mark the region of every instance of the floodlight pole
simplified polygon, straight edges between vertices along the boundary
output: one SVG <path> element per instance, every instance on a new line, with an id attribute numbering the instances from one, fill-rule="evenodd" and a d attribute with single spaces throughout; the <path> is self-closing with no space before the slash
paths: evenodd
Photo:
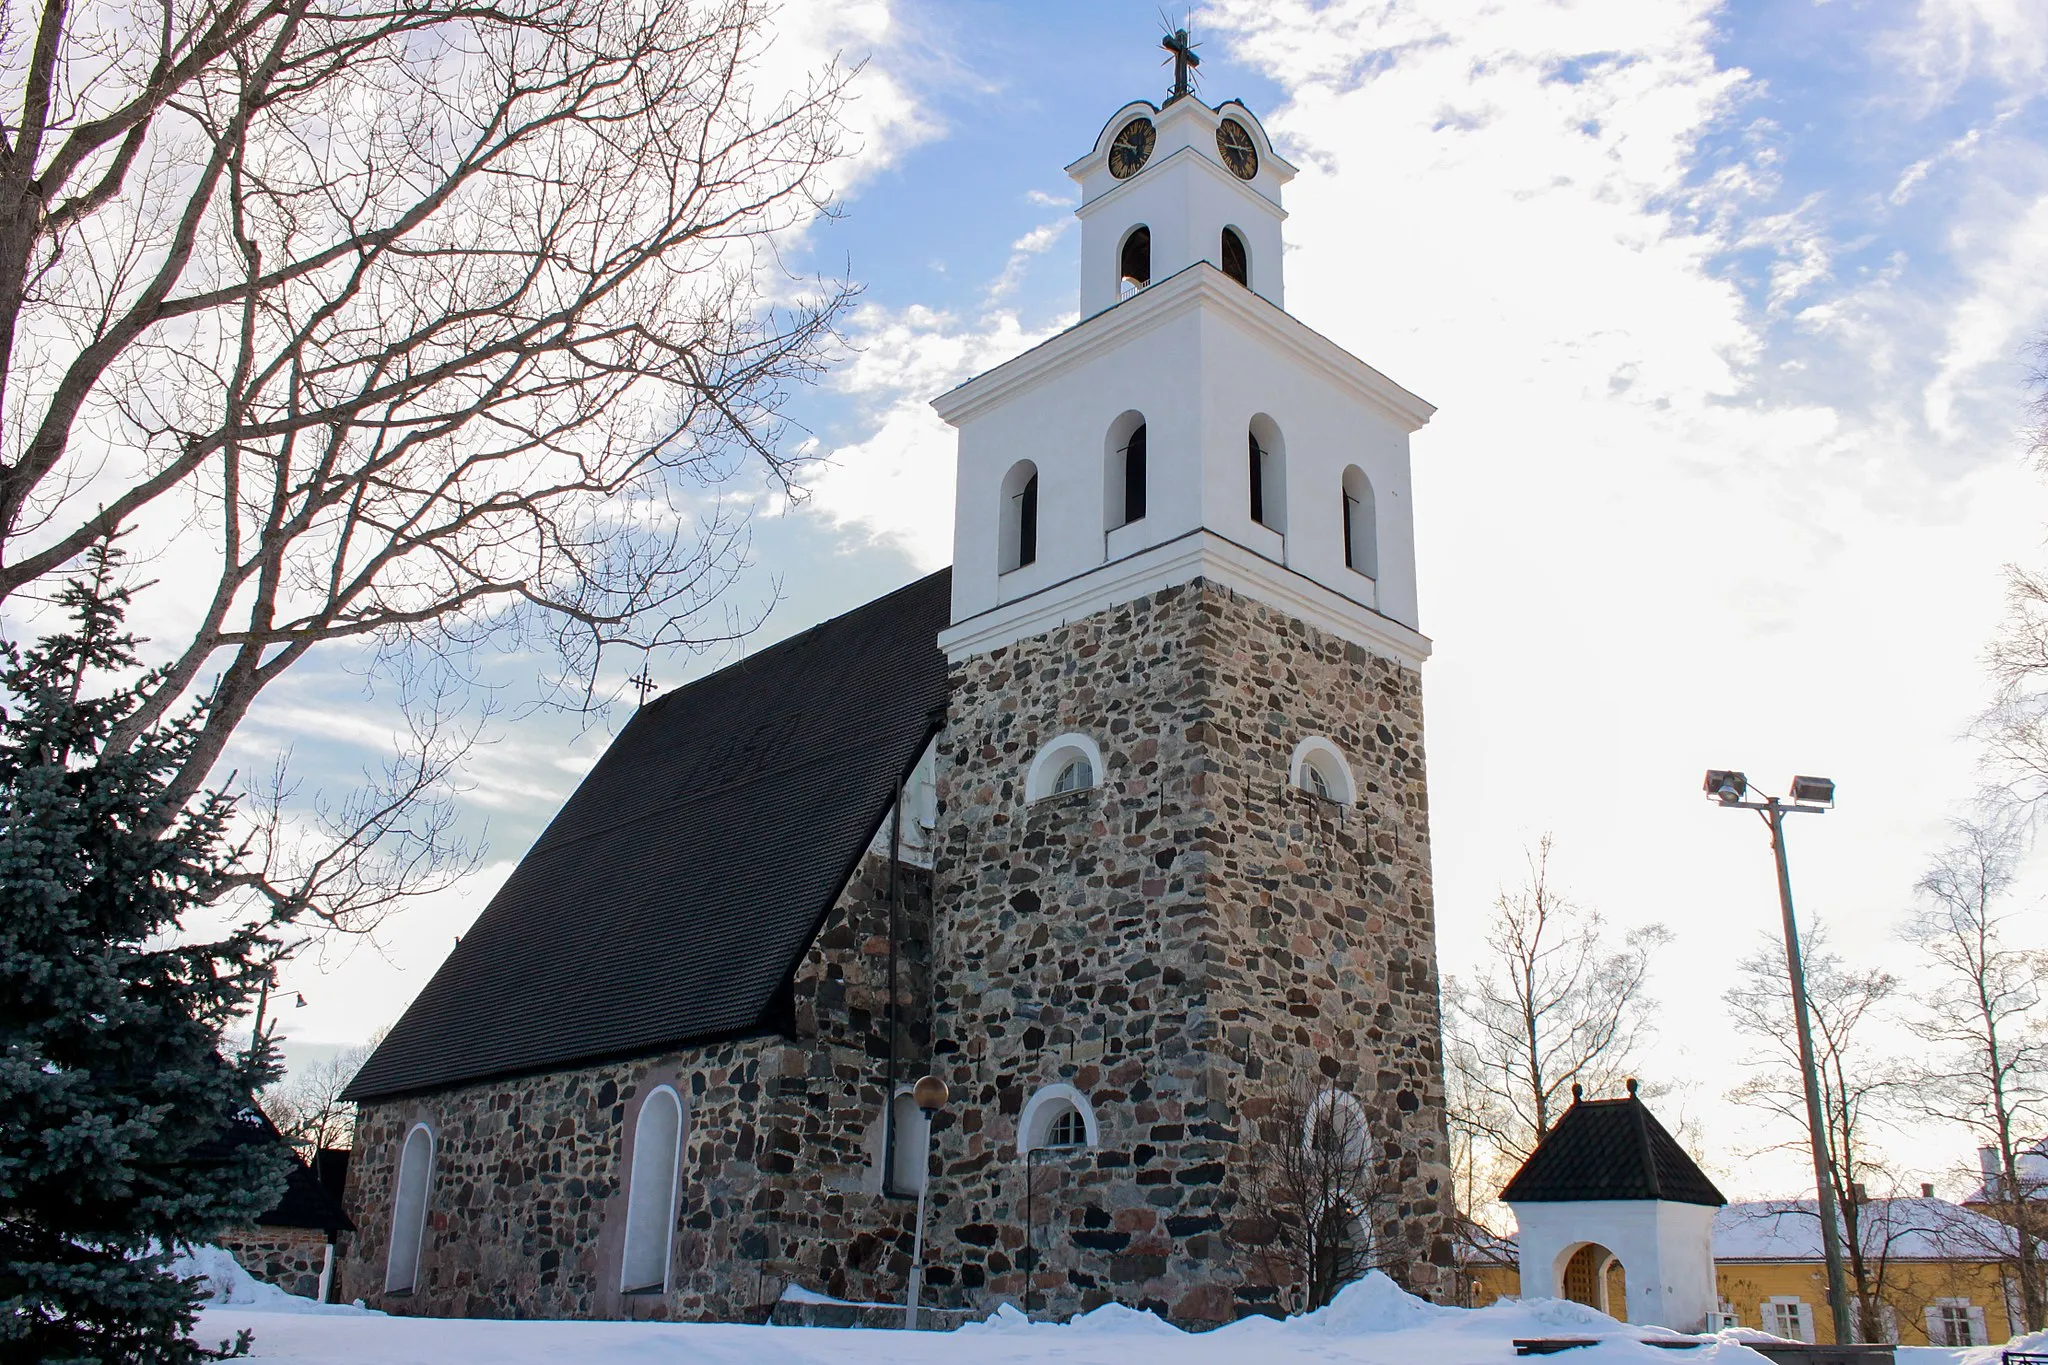
<path id="1" fill-rule="evenodd" d="M 1851 1344 L 1856 1338 L 1849 1303 L 1840 1238 L 1839 1211 L 1833 1182 L 1831 1148 L 1827 1141 L 1823 1104 L 1813 1043 L 1804 973 L 1793 903 L 1782 817 L 1791 813 L 1824 813 L 1825 806 L 1790 804 L 1774 796 L 1756 800 L 1735 799 L 1738 788 L 1716 796 L 1724 806 L 1756 810 L 1769 827 L 1776 867 L 1788 970 L 1806 1107 L 1831 1311 L 1837 1344 Z"/>

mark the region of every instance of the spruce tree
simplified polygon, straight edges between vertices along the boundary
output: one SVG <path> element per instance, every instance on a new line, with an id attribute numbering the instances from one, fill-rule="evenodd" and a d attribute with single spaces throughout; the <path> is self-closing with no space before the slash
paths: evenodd
<path id="1" fill-rule="evenodd" d="M 210 1356 L 189 1340 L 197 1292 L 167 1269 L 176 1247 L 205 1240 L 272 1207 L 283 1188 L 284 1152 L 220 1141 L 230 1119 L 276 1071 L 266 1043 L 225 1055 L 222 1034 L 259 987 L 272 937 L 261 921 L 195 937 L 193 929 L 235 886 L 229 798 L 213 793 L 176 810 L 163 808 L 164 783 L 188 754 L 202 710 L 156 724 L 130 745 L 109 745 L 110 732 L 139 705 L 137 642 L 123 627 L 130 594 L 117 584 L 120 552 L 102 544 L 58 600 L 68 623 L 30 648 L 0 643 L 0 1112 L 0 1359 L 79 1362 L 184 1362 Z"/>

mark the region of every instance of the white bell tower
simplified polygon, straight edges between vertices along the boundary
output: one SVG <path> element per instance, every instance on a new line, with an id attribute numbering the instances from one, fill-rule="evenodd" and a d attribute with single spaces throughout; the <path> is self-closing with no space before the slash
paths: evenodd
<path id="1" fill-rule="evenodd" d="M 939 643 L 955 660 L 1005 645 L 1174 584 L 1204 577 L 1413 668 L 1430 652 L 1417 620 L 1408 439 L 1435 410 L 1284 311 L 1281 190 L 1294 174 L 1247 107 L 1178 95 L 1162 106 L 1133 101 L 1108 119 L 1090 152 L 1066 169 L 1082 188 L 1082 322 L 935 400 L 934 409 L 959 432 L 952 624 Z"/>
<path id="2" fill-rule="evenodd" d="M 1065 169 L 1081 188 L 1082 260 L 1081 313 L 1087 317 L 1114 305 L 1135 288 L 1171 276 L 1199 261 L 1246 276 L 1241 282 L 1276 305 L 1284 307 L 1280 192 L 1296 170 L 1272 151 L 1259 122 L 1234 100 L 1212 109 L 1194 97 L 1181 97 L 1161 109 L 1142 99 L 1123 107 L 1106 123 L 1090 153 Z M 1124 267 L 1147 255 L 1147 272 L 1136 277 Z M 1226 232 L 1238 239 L 1226 263 Z"/>

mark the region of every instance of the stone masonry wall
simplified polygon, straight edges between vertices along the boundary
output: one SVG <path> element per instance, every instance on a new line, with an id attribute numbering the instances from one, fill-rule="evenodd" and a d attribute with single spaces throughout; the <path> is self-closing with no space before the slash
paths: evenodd
<path id="1" fill-rule="evenodd" d="M 887 1044 L 888 860 L 870 856 L 850 881 L 794 976 L 793 1035 L 735 1040 L 650 1057 L 482 1084 L 360 1108 L 346 1202 L 359 1227 L 343 1266 L 343 1294 L 393 1312 L 470 1317 L 611 1317 L 761 1321 L 789 1282 L 847 1299 L 898 1293 L 909 1265 L 911 1201 L 882 1195 L 880 1115 Z M 675 1087 L 685 1105 L 681 1189 L 669 1288 L 665 1294 L 621 1294 L 619 1284 L 632 1127 L 645 1094 L 664 1082 Z M 415 1122 L 427 1122 L 436 1137 L 436 1157 L 418 1281 L 410 1294 L 384 1294 L 397 1154 Z M 901 1072 L 914 1078 L 926 1060 L 931 874 L 905 865 L 898 965 Z"/>
<path id="2" fill-rule="evenodd" d="M 216 1244 L 228 1251 L 250 1276 L 274 1285 L 288 1293 L 310 1299 L 318 1298 L 320 1277 L 326 1259 L 327 1234 L 322 1230 L 257 1225 L 234 1229 L 215 1238 Z"/>
<path id="3" fill-rule="evenodd" d="M 1116 1300 L 1198 1326 L 1289 1306 L 1288 1291 L 1230 1239 L 1250 1122 L 1300 1078 L 1351 1093 L 1365 1109 L 1392 1188 L 1374 1234 L 1411 1286 L 1432 1291 L 1449 1256 L 1441 1225 L 1448 1189 L 1418 675 L 1209 583 L 1172 588 L 955 666 L 951 714 L 941 741 L 934 1056 L 957 1097 L 937 1136 L 940 1172 L 932 1185 L 935 1301 L 971 1305 L 1025 1296 L 1059 1315 Z M 1018 1115 L 1035 1089 L 1058 1080 L 1088 1095 L 1101 1130 L 1095 1148 L 1018 1155 Z M 1094 737 L 1106 765 L 1098 788 L 1026 805 L 1022 776 L 1042 744 L 1071 729 Z M 1362 808 L 1339 808 L 1286 785 L 1293 746 L 1315 733 L 1342 747 L 1365 795 Z"/>

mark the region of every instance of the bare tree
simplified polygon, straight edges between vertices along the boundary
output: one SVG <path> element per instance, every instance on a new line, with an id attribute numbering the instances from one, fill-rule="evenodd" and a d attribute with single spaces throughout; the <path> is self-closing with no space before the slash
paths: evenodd
<path id="1" fill-rule="evenodd" d="M 1918 885 L 1921 907 L 1903 931 L 1922 957 L 1917 1007 L 1907 1023 L 1929 1047 L 1911 1071 L 1908 1095 L 1924 1116 L 1964 1125 L 1996 1151 L 1999 1176 L 1987 1181 L 1986 1194 L 2002 1219 L 2016 1231 L 2014 1261 L 2026 1331 L 2048 1326 L 2048 1299 L 2039 1247 L 2041 1216 L 2021 1172 L 2019 1159 L 2027 1133 L 2039 1131 L 2048 1112 L 2048 1041 L 2042 1033 L 2043 986 L 2048 986 L 2048 955 L 2009 943 L 2002 902 L 2012 886 L 2024 838 L 2021 818 L 2011 812 L 1994 812 L 1956 823 L 1954 840 L 1936 855 Z"/>
<path id="2" fill-rule="evenodd" d="M 1993 703 L 1979 719 L 1974 732 L 1984 746 L 1986 764 L 2001 781 L 2000 796 L 2037 811 L 2048 798 L 2048 574 L 2008 564 L 2006 613 L 1986 655 L 1995 687 Z M 2035 362 L 2031 386 L 2035 396 L 2030 408 L 2029 448 L 2038 470 L 2048 473 L 2048 335 L 2042 336 L 2030 348 Z"/>
<path id="3" fill-rule="evenodd" d="M 382 1029 L 366 1043 L 340 1050 L 327 1058 L 291 1070 L 281 1081 L 263 1091 L 260 1100 L 265 1112 L 302 1157 L 310 1158 L 320 1150 L 352 1147 L 355 1116 L 355 1104 L 341 1100 L 340 1095 L 382 1038 Z"/>
<path id="4" fill-rule="evenodd" d="M 1899 1098 L 1899 1069 L 1873 1038 L 1899 991 L 1898 979 L 1882 969 L 1852 967 L 1828 947 L 1824 926 L 1816 920 L 1801 938 L 1806 988 L 1822 1097 L 1823 1133 L 1856 1303 L 1858 1338 L 1870 1342 L 1884 1340 L 1885 1271 L 1889 1263 L 1890 1203 L 1871 1203 L 1865 1195 L 1872 1182 L 1895 1183 L 1871 1141 L 1886 1104 Z M 1731 1100 L 1761 1108 L 1783 1120 L 1788 1136 L 1777 1146 L 1807 1151 L 1811 1140 L 1783 941 L 1767 936 L 1762 947 L 1738 964 L 1738 982 L 1723 995 L 1736 1029 L 1757 1044 L 1743 1060 L 1751 1075 L 1730 1093 Z"/>
<path id="5" fill-rule="evenodd" d="M 1341 1288 L 1375 1269 L 1394 1272 L 1397 1280 L 1408 1259 L 1391 1231 L 1377 1225 L 1392 1213 L 1398 1186 L 1389 1156 L 1374 1139 L 1364 1112 L 1350 1096 L 1328 1087 L 1315 1075 L 1302 1075 L 1267 1102 L 1247 1104 L 1244 1115 L 1253 1127 L 1246 1137 L 1234 1219 L 1227 1233 L 1232 1244 L 1247 1252 L 1273 1284 L 1298 1288 L 1304 1312 L 1327 1305 Z"/>
<path id="6" fill-rule="evenodd" d="M 1547 833 L 1528 856 L 1524 886 L 1498 896 L 1486 936 L 1487 962 L 1474 976 L 1449 983 L 1446 993 L 1452 1027 L 1448 1061 L 1457 1074 L 1451 1089 L 1465 1100 L 1455 1121 L 1506 1164 L 1519 1165 L 1551 1129 L 1576 1083 L 1595 1093 L 1613 1089 L 1633 1068 L 1637 1050 L 1650 1031 L 1653 1005 L 1644 988 L 1652 952 L 1670 939 L 1661 924 L 1633 929 L 1615 943 L 1601 914 L 1574 904 L 1553 886 L 1548 867 L 1553 842 Z"/>
<path id="7" fill-rule="evenodd" d="M 790 490 L 797 470 L 777 442 L 781 399 L 814 372 L 849 289 L 775 284 L 777 234 L 826 209 L 820 172 L 837 154 L 845 72 L 831 66 L 788 95 L 763 87 L 764 11 L 754 0 L 411 0 L 404 5 L 296 0 L 53 0 L 0 29 L 0 77 L 13 85 L 0 131 L 0 603 L 35 599 L 86 547 L 126 530 L 164 555 L 183 614 L 158 613 L 163 668 L 108 748 L 115 752 L 202 692 L 208 699 L 191 757 L 167 787 L 167 810 L 201 790 L 255 700 L 317 647 L 355 647 L 398 686 L 411 727 L 391 768 L 300 822 L 253 820 L 249 886 L 281 916 L 358 921 L 443 871 L 447 822 L 433 804 L 474 728 L 465 658 L 487 638 L 550 650 L 553 683 L 586 698 L 606 647 L 702 643 L 730 628 L 706 620 L 744 553 L 743 516 L 719 485 L 750 470 Z"/>

